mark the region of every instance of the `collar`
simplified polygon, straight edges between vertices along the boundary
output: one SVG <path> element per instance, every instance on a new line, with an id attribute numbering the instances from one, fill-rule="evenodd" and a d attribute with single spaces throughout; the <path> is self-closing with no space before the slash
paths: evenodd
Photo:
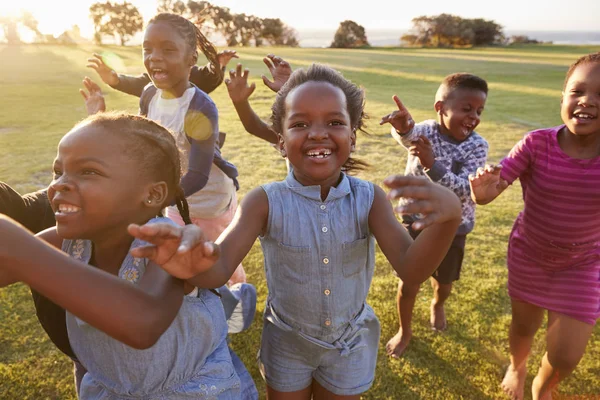
<path id="1" fill-rule="evenodd" d="M 309 186 L 305 186 L 298 182 L 294 176 L 292 169 L 284 181 L 290 190 L 306 198 L 320 202 L 322 202 L 321 197 L 321 188 L 319 185 Z M 342 178 L 338 185 L 334 187 L 331 187 L 327 197 L 324 202 L 328 202 L 342 198 L 350 194 L 350 183 L 347 175 L 343 172 L 341 172 Z"/>

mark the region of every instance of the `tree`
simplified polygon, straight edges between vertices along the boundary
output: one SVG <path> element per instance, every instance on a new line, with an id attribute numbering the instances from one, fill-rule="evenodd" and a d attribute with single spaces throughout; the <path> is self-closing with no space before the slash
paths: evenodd
<path id="1" fill-rule="evenodd" d="M 335 34 L 334 39 L 330 47 L 335 48 L 351 48 L 369 46 L 364 27 L 351 20 L 347 20 L 340 23 L 340 25 Z"/>
<path id="2" fill-rule="evenodd" d="M 264 40 L 270 45 L 295 47 L 299 45 L 297 34 L 293 29 L 289 27 L 278 18 L 275 19 L 271 18 L 262 19 L 262 28 L 261 35 Z"/>
<path id="3" fill-rule="evenodd" d="M 493 21 L 479 18 L 475 19 L 466 19 L 450 14 L 441 14 L 436 16 L 423 16 L 417 17 L 412 20 L 413 27 L 411 33 L 403 35 L 400 39 L 402 42 L 412 45 L 438 47 L 450 47 L 476 45 L 474 46 L 500 44 L 504 42 L 504 37 L 501 26 Z"/>
<path id="4" fill-rule="evenodd" d="M 4 36 L 8 44 L 12 45 L 17 44 L 21 42 L 18 32 L 18 20 L 9 16 L 5 17 L 0 17 L 0 24 L 2 27 L 4 32 Z"/>
<path id="5" fill-rule="evenodd" d="M 180 0 L 158 0 L 157 13 L 170 13 L 182 15 L 186 14 L 188 8 L 184 2 Z"/>
<path id="6" fill-rule="evenodd" d="M 143 19 L 138 9 L 132 4 L 126 1 L 122 3 L 112 3 L 108 1 L 104 3 L 95 3 L 90 8 L 90 15 L 95 27 L 94 39 L 98 44 L 102 44 L 102 37 L 105 35 L 117 36 L 122 46 L 136 33 L 142 30 L 143 26 Z"/>

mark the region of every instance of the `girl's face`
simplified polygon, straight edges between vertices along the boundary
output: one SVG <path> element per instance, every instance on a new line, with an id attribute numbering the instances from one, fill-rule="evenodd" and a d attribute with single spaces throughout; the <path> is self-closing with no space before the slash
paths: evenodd
<path id="1" fill-rule="evenodd" d="M 48 197 L 56 217 L 58 234 L 65 239 L 82 239 L 99 240 L 122 236 L 128 224 L 136 221 L 145 222 L 143 215 L 149 213 L 144 202 L 149 198 L 143 182 L 148 179 L 135 172 L 140 169 L 131 155 L 119 150 L 130 147 L 131 142 L 102 128 L 88 125 L 75 129 L 63 137 L 59 144 L 58 153 L 53 166 L 54 178 L 48 189 Z"/>
<path id="2" fill-rule="evenodd" d="M 196 64 L 196 56 L 192 49 L 191 50 L 183 37 L 170 24 L 160 21 L 149 24 L 144 34 L 143 49 L 144 64 L 153 83 L 156 87 L 174 95 L 176 97 L 180 97 L 189 85 L 189 76 L 191 67 Z"/>
<path id="3" fill-rule="evenodd" d="M 285 113 L 281 146 L 283 152 L 293 166 L 295 176 L 298 181 L 305 185 L 335 185 L 339 179 L 341 168 L 348 159 L 355 144 L 355 134 L 351 126 L 351 119 L 347 109 L 346 97 L 341 89 L 325 82 L 310 81 L 295 88 L 288 95 L 285 101 Z"/>
<path id="4" fill-rule="evenodd" d="M 561 118 L 571 133 L 578 135 L 600 135 L 600 63 L 596 62 L 579 65 L 573 72 L 565 86 L 561 103 Z"/>

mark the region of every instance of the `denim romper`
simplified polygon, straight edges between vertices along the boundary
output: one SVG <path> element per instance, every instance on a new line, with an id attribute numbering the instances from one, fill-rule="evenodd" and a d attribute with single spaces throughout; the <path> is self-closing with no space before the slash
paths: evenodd
<path id="1" fill-rule="evenodd" d="M 301 390 L 309 386 L 314 378 L 328 390 L 339 395 L 354 395 L 366 391 L 373 382 L 380 332 L 379 323 L 373 311 L 365 302 L 374 272 L 375 241 L 369 230 L 368 220 L 374 196 L 374 184 L 343 174 L 338 187 L 332 187 L 325 201 L 321 200 L 321 186 L 304 186 L 295 179 L 292 170 L 284 181 L 272 183 L 262 186 L 268 197 L 269 213 L 266 233 L 261 239 L 269 294 L 267 300 L 260 356 L 261 368 L 267 384 L 275 390 L 286 392 Z"/>
<path id="2" fill-rule="evenodd" d="M 90 400 L 109 399 L 214 399 L 231 400 L 240 398 L 240 381 L 234 369 L 226 341 L 227 329 L 223 308 L 218 297 L 208 290 L 199 289 L 197 296 L 186 296 L 176 317 L 171 325 L 152 348 L 141 350 L 134 349 L 114 339 L 68 312 L 66 318 L 70 344 L 81 363 L 87 370 L 80 387 L 80 399 Z M 135 258 L 128 254 L 123 263 L 118 276 L 134 284 L 138 283 L 144 273 L 147 260 Z M 93 244 L 86 240 L 64 240 L 62 247 L 63 251 L 82 262 L 89 263 Z M 142 246 L 145 242 L 135 239 L 131 248 Z M 150 222 L 169 222 L 167 218 L 157 218 Z"/>

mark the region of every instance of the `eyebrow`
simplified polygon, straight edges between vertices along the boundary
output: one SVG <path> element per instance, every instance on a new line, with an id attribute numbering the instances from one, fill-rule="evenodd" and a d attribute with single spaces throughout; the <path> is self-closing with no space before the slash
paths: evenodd
<path id="1" fill-rule="evenodd" d="M 82 157 L 84 158 L 80 158 L 76 159 L 76 163 L 79 164 L 83 164 L 89 162 L 96 163 L 101 165 L 105 167 L 108 167 L 108 164 L 102 160 L 94 157 Z"/>
<path id="2" fill-rule="evenodd" d="M 175 46 L 175 42 L 168 40 L 163 41 L 159 42 L 159 45 L 170 45 Z M 152 42 L 148 41 L 144 41 L 142 45 L 143 46 L 148 46 L 152 44 Z"/>
<path id="3" fill-rule="evenodd" d="M 346 114 L 338 112 L 334 112 L 326 114 L 329 117 L 335 117 L 344 118 L 348 117 L 349 118 Z M 309 115 L 306 113 L 292 113 L 294 114 L 290 114 L 288 118 L 299 118 L 306 117 Z"/>

